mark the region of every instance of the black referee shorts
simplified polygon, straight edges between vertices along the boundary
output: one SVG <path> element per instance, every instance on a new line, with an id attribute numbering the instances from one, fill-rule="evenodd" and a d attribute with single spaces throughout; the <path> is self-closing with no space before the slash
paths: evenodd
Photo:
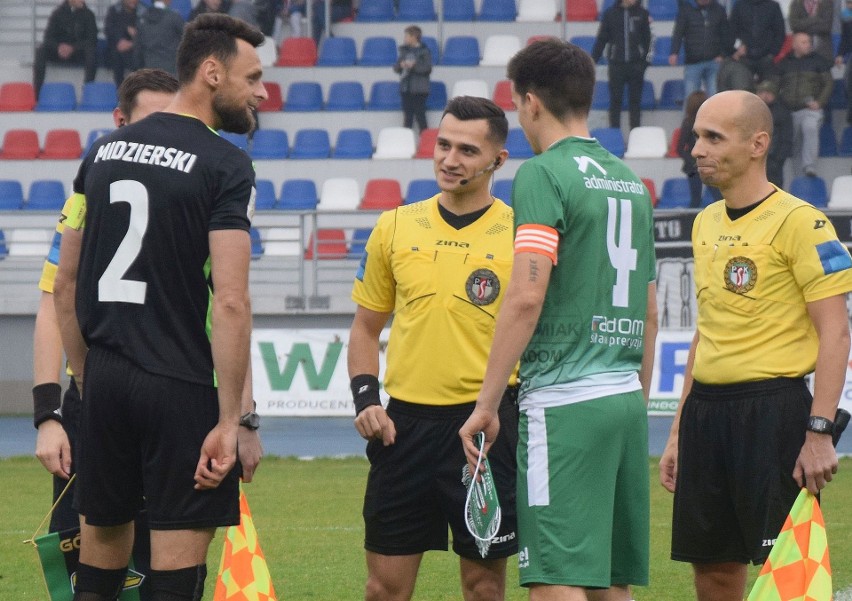
<path id="1" fill-rule="evenodd" d="M 758 564 L 765 561 L 800 490 L 792 475 L 804 438 L 812 401 L 811 395 L 802 379 L 778 378 L 770 380 L 728 385 L 706 385 L 695 381 L 682 409 L 679 434 L 678 469 L 673 511 L 672 560 L 696 563 L 752 562 Z"/>
<path id="2" fill-rule="evenodd" d="M 428 406 L 391 399 L 386 410 L 396 426 L 396 444 L 385 447 L 379 439 L 367 443 L 367 456 L 371 463 L 363 509 L 365 525 L 365 550 L 384 555 L 405 555 L 448 549 L 448 525 L 452 532 L 454 552 L 464 558 L 481 560 L 475 541 L 466 528 L 464 516 L 466 488 L 462 482 L 463 471 L 468 469 L 458 431 L 472 412 L 474 403 L 450 406 Z M 515 388 L 505 393 L 499 410 L 500 432 L 488 455 L 502 511 L 501 525 L 485 559 L 504 558 L 517 553 L 515 490 L 518 409 Z"/>

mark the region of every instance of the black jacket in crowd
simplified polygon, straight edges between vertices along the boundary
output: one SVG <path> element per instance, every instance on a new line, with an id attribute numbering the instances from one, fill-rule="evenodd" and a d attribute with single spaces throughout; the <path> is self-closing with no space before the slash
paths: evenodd
<path id="1" fill-rule="evenodd" d="M 733 40 L 739 40 L 747 46 L 746 58 L 754 60 L 760 59 L 768 55 L 773 56 L 777 55 L 781 49 L 785 40 L 786 34 L 784 17 L 779 4 L 774 0 L 738 0 L 734 5 L 729 19 L 731 26 Z"/>
<path id="2" fill-rule="evenodd" d="M 597 36 L 592 51 L 592 58 L 597 63 L 606 48 L 608 63 L 624 63 L 647 62 L 651 40 L 649 12 L 638 3 L 626 9 L 619 4 L 614 5 L 605 11 L 602 17 Z"/>
<path id="3" fill-rule="evenodd" d="M 682 44 L 685 51 L 685 64 L 692 64 L 712 60 L 720 56 L 728 56 L 733 52 L 732 44 L 731 31 L 726 11 L 716 0 L 711 0 L 707 6 L 703 7 L 698 6 L 694 0 L 684 0 L 680 5 L 672 35 L 671 54 L 679 54 Z"/>
<path id="4" fill-rule="evenodd" d="M 431 53 L 425 45 L 421 44 L 417 46 L 400 45 L 398 58 L 393 68 L 395 72 L 401 74 L 400 87 L 401 93 L 428 95 L 430 90 L 430 75 L 432 68 L 432 62 Z M 404 69 L 401 64 L 404 60 L 415 60 L 414 66 L 409 69 Z"/>
<path id="5" fill-rule="evenodd" d="M 88 46 L 94 48 L 97 44 L 98 30 L 94 13 L 85 4 L 81 9 L 73 10 L 67 2 L 63 2 L 50 15 L 44 34 L 43 43 L 46 47 L 56 49 L 61 42 L 74 46 L 75 51 L 81 51 Z"/>
<path id="6" fill-rule="evenodd" d="M 782 165 L 786 159 L 792 157 L 793 151 L 793 141 L 794 133 L 792 115 L 789 109 L 778 99 L 768 106 L 772 114 L 773 122 L 773 132 L 767 160 Z"/>
<path id="7" fill-rule="evenodd" d="M 120 40 L 124 39 L 133 41 L 134 37 L 129 33 L 128 28 L 137 28 L 137 20 L 138 8 L 131 12 L 126 11 L 122 2 L 120 1 L 110 6 L 107 12 L 104 24 L 104 31 L 107 41 L 109 52 L 116 52 L 115 48 Z"/>

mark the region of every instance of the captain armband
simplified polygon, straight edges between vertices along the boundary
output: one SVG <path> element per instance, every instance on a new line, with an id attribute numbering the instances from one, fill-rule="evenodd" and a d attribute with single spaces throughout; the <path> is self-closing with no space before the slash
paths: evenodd
<path id="1" fill-rule="evenodd" d="M 350 385 L 356 412 L 356 416 L 362 411 L 368 407 L 374 405 L 382 406 L 379 393 L 380 385 L 378 378 L 370 374 L 360 374 L 351 379 Z"/>
<path id="2" fill-rule="evenodd" d="M 62 389 L 60 385 L 56 383 L 45 383 L 35 386 L 32 390 L 34 411 L 33 418 L 34 427 L 37 429 L 44 422 L 50 420 L 54 420 L 62 423 L 61 406 L 61 397 Z"/>

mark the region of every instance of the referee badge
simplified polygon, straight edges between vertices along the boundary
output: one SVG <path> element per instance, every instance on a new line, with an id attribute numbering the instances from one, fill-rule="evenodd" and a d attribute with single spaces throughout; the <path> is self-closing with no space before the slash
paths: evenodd
<path id="1" fill-rule="evenodd" d="M 476 305 L 482 306 L 490 304 L 494 302 L 498 296 L 500 291 L 500 283 L 496 274 L 492 271 L 488 269 L 478 269 L 472 273 L 468 278 L 465 287 L 469 300 Z"/>
<path id="2" fill-rule="evenodd" d="M 755 264 L 750 258 L 739 256 L 731 259 L 726 263 L 724 274 L 725 287 L 732 292 L 742 294 L 750 292 L 755 286 L 757 279 L 757 269 Z"/>

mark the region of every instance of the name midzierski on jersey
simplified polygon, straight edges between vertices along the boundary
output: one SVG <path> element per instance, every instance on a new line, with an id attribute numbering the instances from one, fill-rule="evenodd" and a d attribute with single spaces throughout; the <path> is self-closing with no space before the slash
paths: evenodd
<path id="1" fill-rule="evenodd" d="M 197 159 L 197 155 L 174 148 L 119 140 L 105 144 L 98 149 L 94 162 L 105 160 L 119 160 L 136 163 L 160 166 L 174 169 L 189 174 Z"/>

